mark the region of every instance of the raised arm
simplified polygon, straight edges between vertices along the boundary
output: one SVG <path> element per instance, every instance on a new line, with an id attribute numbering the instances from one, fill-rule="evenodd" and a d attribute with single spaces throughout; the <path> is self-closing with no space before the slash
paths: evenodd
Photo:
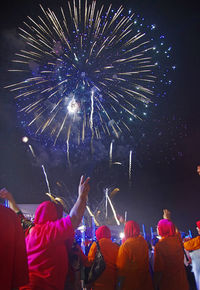
<path id="1" fill-rule="evenodd" d="M 0 191 L 0 197 L 9 201 L 9 207 L 16 213 L 20 212 L 20 210 L 15 201 L 12 195 L 6 188 L 2 188 Z"/>
<path id="2" fill-rule="evenodd" d="M 81 176 L 78 191 L 78 197 L 76 202 L 71 210 L 69 215 L 71 220 L 71 222 L 75 230 L 78 227 L 81 222 L 86 207 L 86 203 L 88 198 L 88 194 L 90 189 L 89 182 L 90 178 L 89 177 L 85 179 L 84 176 Z"/>
<path id="3" fill-rule="evenodd" d="M 33 222 L 25 217 L 20 209 L 17 205 L 11 193 L 5 188 L 4 188 L 0 190 L 0 197 L 9 201 L 9 206 L 18 216 L 21 222 L 21 225 L 25 233 L 28 234 L 30 228 L 34 226 Z"/>

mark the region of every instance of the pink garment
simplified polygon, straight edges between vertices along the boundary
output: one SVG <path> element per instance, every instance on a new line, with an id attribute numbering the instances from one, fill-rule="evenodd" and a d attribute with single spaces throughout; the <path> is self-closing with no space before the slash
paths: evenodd
<path id="1" fill-rule="evenodd" d="M 110 239 L 111 238 L 111 234 L 110 229 L 106 226 L 104 226 L 106 225 L 102 226 L 97 229 L 95 234 L 98 241 L 103 238 L 106 238 Z"/>
<path id="2" fill-rule="evenodd" d="M 64 289 L 64 285 L 68 270 L 68 254 L 66 244 L 74 239 L 74 230 L 69 215 L 65 218 L 57 219 L 59 215 L 56 204 L 50 201 L 44 202 L 37 208 L 35 216 L 35 225 L 26 238 L 26 245 L 28 258 L 29 272 L 29 276 L 30 284 L 19 289 L 49 290 L 52 289 L 62 290 Z"/>
<path id="3" fill-rule="evenodd" d="M 158 228 L 159 235 L 162 237 L 166 237 L 175 236 L 176 233 L 175 226 L 172 221 L 171 221 L 167 219 L 163 219 L 159 221 L 157 226 Z"/>
<path id="4" fill-rule="evenodd" d="M 200 221 L 197 221 L 196 224 L 199 229 L 200 229 Z"/>
<path id="5" fill-rule="evenodd" d="M 26 284 L 28 281 L 28 267 L 26 251 L 24 234 L 18 216 L 10 209 L 4 207 L 4 206 L 0 205 L 0 231 L 1 235 L 0 242 L 0 289 L 5 290 L 10 290 Z"/>

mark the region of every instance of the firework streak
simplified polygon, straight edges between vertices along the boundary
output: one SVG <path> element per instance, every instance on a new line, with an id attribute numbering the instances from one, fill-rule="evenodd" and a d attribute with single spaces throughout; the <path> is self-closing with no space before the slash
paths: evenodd
<path id="1" fill-rule="evenodd" d="M 22 74 L 23 80 L 17 83 L 6 86 L 14 93 L 22 124 L 27 130 L 27 134 L 36 136 L 46 144 L 63 146 L 69 153 L 69 143 L 78 144 L 87 140 L 99 139 L 105 135 L 117 138 L 124 131 L 131 133 L 132 120 L 144 117 L 144 111 L 153 97 L 157 79 L 163 78 L 162 83 L 167 83 L 166 76 L 168 69 L 162 70 L 161 64 L 157 61 L 160 51 L 154 43 L 154 38 L 148 35 L 156 28 L 152 25 L 138 24 L 140 19 L 138 15 L 124 12 L 123 6 L 114 12 L 111 5 L 105 9 L 103 5 L 98 8 L 95 0 L 90 4 L 80 1 L 68 2 L 65 7 L 61 7 L 57 15 L 52 10 L 41 7 L 42 16 L 39 16 L 35 19 L 29 17 L 20 30 L 20 35 L 25 41 L 25 48 L 18 52 L 13 60 L 15 68 L 8 70 Z M 160 42 L 161 37 L 157 37 L 167 57 L 170 49 Z"/>

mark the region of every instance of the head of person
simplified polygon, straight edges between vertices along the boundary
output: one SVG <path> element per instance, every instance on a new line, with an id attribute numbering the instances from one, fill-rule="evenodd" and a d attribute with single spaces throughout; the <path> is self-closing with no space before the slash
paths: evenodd
<path id="1" fill-rule="evenodd" d="M 197 172 L 199 176 L 200 174 L 200 165 L 197 166 Z"/>
<path id="2" fill-rule="evenodd" d="M 105 226 L 101 226 L 97 229 L 95 235 L 96 233 L 96 237 L 98 241 L 103 238 L 111 239 L 111 232 L 110 230 L 107 226 L 103 225 Z"/>
<path id="3" fill-rule="evenodd" d="M 158 235 L 162 237 L 168 237 L 175 236 L 176 230 L 175 231 L 175 226 L 172 221 L 171 221 L 167 219 L 163 219 L 159 221 L 157 227 Z"/>
<path id="4" fill-rule="evenodd" d="M 47 222 L 55 221 L 59 219 L 63 216 L 63 208 L 61 204 L 57 204 L 51 201 L 44 201 L 46 202 L 42 202 L 37 208 L 35 213 L 34 224 L 43 224 Z"/>
<path id="5" fill-rule="evenodd" d="M 131 220 L 129 221 L 127 221 L 124 228 L 124 237 L 123 242 L 127 240 L 128 238 L 132 238 L 137 237 L 140 235 L 140 228 L 139 226 L 135 221 Z"/>
<path id="6" fill-rule="evenodd" d="M 197 227 L 196 228 L 199 235 L 200 235 L 200 221 L 197 221 L 196 223 Z"/>

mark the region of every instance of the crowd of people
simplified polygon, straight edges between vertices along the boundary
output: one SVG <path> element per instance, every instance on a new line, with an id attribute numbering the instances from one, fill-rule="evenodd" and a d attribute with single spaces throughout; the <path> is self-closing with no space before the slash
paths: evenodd
<path id="1" fill-rule="evenodd" d="M 91 244 L 88 253 L 84 253 L 75 238 L 75 231 L 80 224 L 85 210 L 90 188 L 89 179 L 81 176 L 78 188 L 78 197 L 68 216 L 63 217 L 63 202 L 45 201 L 38 206 L 35 213 L 34 221 L 27 220 L 15 202 L 13 195 L 4 188 L 0 190 L 0 197 L 9 201 L 9 209 L 0 204 L 0 230 L 2 234 L 0 241 L 0 289 L 5 290 L 17 289 L 24 290 L 78 290 L 82 289 L 93 290 L 168 290 L 200 290 L 200 221 L 197 222 L 198 237 L 183 239 L 172 221 L 169 210 L 164 210 L 162 219 L 158 223 L 157 227 L 158 237 L 151 244 L 141 235 L 140 228 L 137 222 L 131 220 L 126 222 L 124 226 L 124 237 L 120 245 L 113 241 L 109 227 L 105 225 L 96 228 L 96 240 Z M 104 258 L 105 268 L 96 280 L 89 284 L 85 283 L 86 270 L 92 266 L 96 258 L 99 248 Z"/>

